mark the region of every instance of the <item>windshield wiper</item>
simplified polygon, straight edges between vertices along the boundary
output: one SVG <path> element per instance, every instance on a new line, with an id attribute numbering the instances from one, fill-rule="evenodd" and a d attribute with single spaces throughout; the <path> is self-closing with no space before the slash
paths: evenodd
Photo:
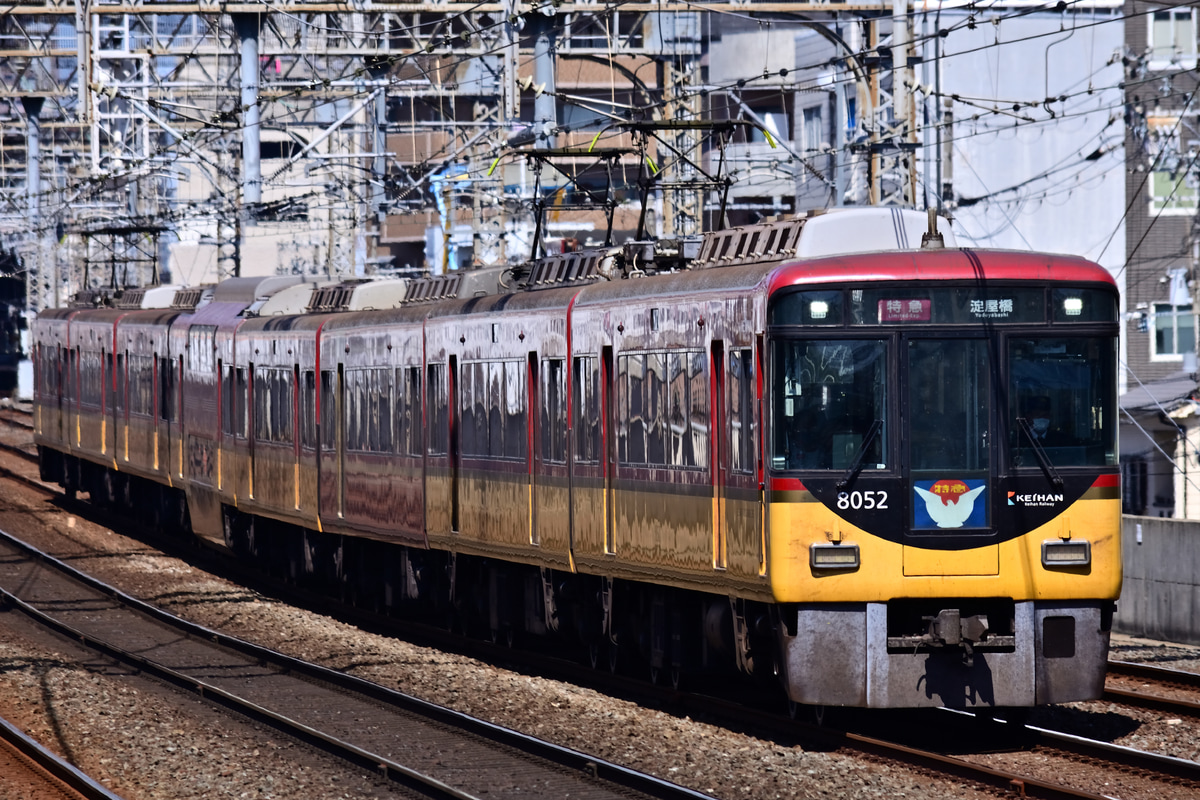
<path id="1" fill-rule="evenodd" d="M 1035 455 L 1040 465 L 1047 477 L 1055 487 L 1059 488 L 1063 487 L 1063 480 L 1050 461 L 1042 446 L 1035 436 L 1027 418 L 1017 416 L 1016 421 L 1031 443 Z"/>
<path id="2" fill-rule="evenodd" d="M 880 419 L 876 419 L 857 450 L 855 458 L 850 467 L 836 485 L 839 490 L 845 489 L 862 468 L 869 447 L 881 430 L 884 422 Z"/>

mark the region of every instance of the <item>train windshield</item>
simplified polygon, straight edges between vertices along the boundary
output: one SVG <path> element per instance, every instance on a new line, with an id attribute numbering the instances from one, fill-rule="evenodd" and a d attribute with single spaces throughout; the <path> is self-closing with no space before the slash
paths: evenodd
<path id="1" fill-rule="evenodd" d="M 1075 338 L 1025 337 L 1009 340 L 1009 446 L 1013 467 L 1042 469 L 1038 450 L 1050 466 L 1103 466 L 1116 464 L 1115 377 L 1114 340 L 1105 338 Z"/>
<path id="2" fill-rule="evenodd" d="M 883 470 L 888 468 L 888 344 L 881 340 L 813 340 L 779 340 L 774 347 L 774 405 L 777 417 L 774 464 L 777 469 L 841 469 Z"/>

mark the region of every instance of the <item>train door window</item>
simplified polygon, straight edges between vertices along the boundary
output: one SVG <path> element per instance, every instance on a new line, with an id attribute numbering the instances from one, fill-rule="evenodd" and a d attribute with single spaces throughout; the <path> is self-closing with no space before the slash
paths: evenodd
<path id="1" fill-rule="evenodd" d="M 167 358 L 160 358 L 158 371 L 160 384 L 159 389 L 159 417 L 163 420 L 169 422 L 174 421 L 176 377 L 171 360 Z"/>
<path id="2" fill-rule="evenodd" d="M 304 370 L 301 374 L 300 412 L 301 416 L 300 425 L 301 436 L 300 441 L 302 447 L 308 449 L 314 449 L 317 443 L 316 436 L 317 427 L 316 420 L 316 374 L 314 370 Z"/>
<path id="3" fill-rule="evenodd" d="M 253 407 L 254 437 L 256 441 L 271 441 L 271 424 L 272 400 L 270 390 L 270 377 L 266 369 L 259 368 L 254 371 L 253 382 Z"/>
<path id="4" fill-rule="evenodd" d="M 420 455 L 421 449 L 420 367 L 401 367 L 396 370 L 396 449 L 401 455 Z"/>
<path id="5" fill-rule="evenodd" d="M 122 352 L 117 354 L 116 359 L 116 368 L 113 376 L 114 396 L 114 408 L 123 411 L 127 408 L 127 400 L 126 396 L 127 388 L 126 354 Z"/>
<path id="6" fill-rule="evenodd" d="M 426 393 L 427 395 L 426 404 L 429 429 L 427 440 L 428 454 L 433 455 L 446 455 L 448 447 L 448 389 L 446 379 L 446 364 L 429 364 L 427 368 Z"/>
<path id="7" fill-rule="evenodd" d="M 541 457 L 545 462 L 558 463 L 565 463 L 567 438 L 566 423 L 566 379 L 563 359 L 543 359 L 541 364 L 540 385 L 540 429 Z"/>
<path id="8" fill-rule="evenodd" d="M 249 397 L 249 384 L 247 370 L 244 366 L 236 369 L 236 398 L 234 423 L 236 435 L 240 438 L 249 438 L 249 417 L 248 413 Z"/>
<path id="9" fill-rule="evenodd" d="M 526 395 L 526 361 L 503 361 L 504 380 L 503 393 L 503 445 L 502 454 L 504 458 L 524 460 L 528 459 L 528 427 Z"/>
<path id="10" fill-rule="evenodd" d="M 337 417 L 336 396 L 336 373 L 332 370 L 322 370 L 320 378 L 320 395 L 319 399 L 320 413 L 320 443 L 323 450 L 332 452 L 336 447 L 336 421 Z"/>
<path id="11" fill-rule="evenodd" d="M 271 369 L 271 380 L 272 442 L 295 445 L 295 422 L 294 418 L 295 404 L 295 393 L 293 369 Z"/>
<path id="12" fill-rule="evenodd" d="M 575 434 L 575 449 L 574 458 L 577 463 L 598 463 L 600 459 L 600 424 L 599 360 L 594 357 L 575 357 L 574 362 L 573 379 L 574 383 L 573 392 L 574 403 L 573 422 Z"/>
<path id="13" fill-rule="evenodd" d="M 909 437 L 912 469 L 964 472 L 986 471 L 988 467 L 988 428 L 990 370 L 989 348 L 984 340 L 957 339 L 953 340 L 909 340 Z"/>
<path id="14" fill-rule="evenodd" d="M 730 422 L 730 466 L 733 471 L 744 473 L 754 472 L 756 468 L 754 455 L 756 438 L 754 408 L 754 368 L 752 351 L 748 349 L 735 350 L 729 352 L 728 383 L 728 411 Z"/>
<path id="15" fill-rule="evenodd" d="M 482 399 L 476 401 L 475 392 L 482 391 L 482 381 L 476 374 L 483 368 L 481 363 L 467 363 L 462 365 L 459 376 L 458 393 L 460 404 L 458 422 L 460 433 L 460 448 L 465 455 L 475 455 L 486 451 L 486 444 L 481 448 L 478 442 L 486 442 L 486 429 L 482 441 L 480 437 L 478 427 L 486 417 L 482 413 Z"/>
<path id="16" fill-rule="evenodd" d="M 222 434 L 231 435 L 235 434 L 234 419 L 235 397 L 235 369 L 233 365 L 224 365 L 221 377 L 222 382 L 221 399 L 221 424 Z"/>

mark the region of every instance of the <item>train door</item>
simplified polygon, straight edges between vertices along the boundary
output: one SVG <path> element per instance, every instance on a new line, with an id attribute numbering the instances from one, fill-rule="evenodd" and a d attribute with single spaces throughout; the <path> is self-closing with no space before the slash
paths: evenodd
<path id="1" fill-rule="evenodd" d="M 451 518 L 450 531 L 456 533 L 460 531 L 460 429 L 458 418 L 460 408 L 458 358 L 452 354 L 449 358 L 446 419 L 448 427 L 448 454 L 449 467 Z"/>
<path id="2" fill-rule="evenodd" d="M 711 345 L 710 365 L 711 373 L 711 402 L 710 407 L 711 459 L 715 505 L 715 518 L 713 522 L 713 543 L 712 562 L 714 569 L 726 569 L 727 563 L 728 545 L 726 503 L 726 488 L 728 480 L 727 431 L 729 424 L 726 414 L 726 387 L 724 342 L 715 339 Z"/>
<path id="3" fill-rule="evenodd" d="M 119 442 L 118 447 L 122 454 L 122 461 L 129 462 L 129 426 L 128 403 L 128 382 L 127 371 L 128 353 L 125 351 L 117 355 L 117 364 L 115 376 L 117 401 L 114 405 L 115 419 L 121 424 L 118 432 Z"/>
<path id="4" fill-rule="evenodd" d="M 539 476 L 545 467 L 542 450 L 544 438 L 550 435 L 547 429 L 548 417 L 544 404 L 549 398 L 543 398 L 540 388 L 537 351 L 530 351 L 528 355 L 527 384 L 528 406 L 529 412 L 527 416 L 528 424 L 529 512 L 529 540 L 532 545 L 540 544 L 539 518 L 538 511 L 540 500 L 538 489 Z"/>
<path id="5" fill-rule="evenodd" d="M 254 499 L 255 460 L 256 450 L 255 446 L 258 409 L 257 404 L 254 400 L 255 396 L 256 375 L 254 362 L 249 362 L 246 371 L 246 428 L 247 450 L 247 495 L 249 499 Z"/>
<path id="6" fill-rule="evenodd" d="M 909 338 L 905 351 L 908 410 L 901 416 L 908 429 L 902 439 L 908 444 L 910 509 L 904 542 L 903 569 L 906 576 L 941 575 L 998 575 L 998 548 L 991 523 L 992 493 L 996 488 L 989 481 L 991 462 L 991 408 L 993 365 L 987 339 L 948 338 Z M 944 545 L 948 536 L 956 538 L 961 546 L 951 549 Z"/>
<path id="7" fill-rule="evenodd" d="M 293 483 L 294 487 L 294 506 L 298 511 L 301 507 L 300 474 L 301 442 L 301 429 L 304 424 L 300 411 L 301 377 L 299 364 L 295 363 L 293 368 L 292 429 L 291 434 L 293 439 L 294 453 Z M 300 348 L 296 345 L 297 353 Z"/>
<path id="8" fill-rule="evenodd" d="M 604 553 L 615 554 L 615 520 L 616 514 L 615 491 L 616 469 L 616 433 L 614 429 L 615 388 L 614 371 L 615 362 L 612 345 L 602 346 L 601 368 L 602 376 L 601 407 L 600 412 L 604 466 L 603 476 L 604 510 Z"/>

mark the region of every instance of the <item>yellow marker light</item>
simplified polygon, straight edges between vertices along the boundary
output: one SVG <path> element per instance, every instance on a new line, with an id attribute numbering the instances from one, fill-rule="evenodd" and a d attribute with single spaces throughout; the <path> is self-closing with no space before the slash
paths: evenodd
<path id="1" fill-rule="evenodd" d="M 1082 298 L 1076 297 L 1068 297 L 1063 300 L 1063 310 L 1067 316 L 1077 316 L 1081 315 L 1083 308 L 1083 302 Z"/>
<path id="2" fill-rule="evenodd" d="M 859 547 L 855 545 L 814 543 L 810 549 L 810 564 L 813 569 L 856 569 L 860 566 Z"/>
<path id="3" fill-rule="evenodd" d="M 1068 541 L 1054 540 L 1047 540 L 1042 543 L 1042 562 L 1045 567 L 1066 566 L 1080 566 L 1090 564 L 1090 542 L 1083 540 L 1072 540 Z"/>

